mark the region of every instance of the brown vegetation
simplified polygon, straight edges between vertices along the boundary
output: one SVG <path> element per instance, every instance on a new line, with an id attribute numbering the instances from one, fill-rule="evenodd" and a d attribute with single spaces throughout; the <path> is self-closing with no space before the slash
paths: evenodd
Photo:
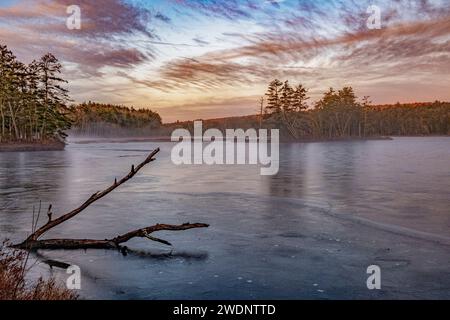
<path id="1" fill-rule="evenodd" d="M 66 145 L 64 142 L 56 140 L 42 140 L 38 142 L 40 143 L 23 141 L 21 142 L 14 142 L 0 143 L 0 152 L 21 152 L 42 151 L 59 151 L 64 150 Z"/>
<path id="2" fill-rule="evenodd" d="M 61 287 L 56 284 L 54 279 L 45 280 L 41 278 L 32 284 L 26 280 L 27 272 L 28 253 L 21 250 L 11 249 L 6 241 L 0 247 L 0 300 L 70 300 L 77 299 L 77 295 L 71 290 Z"/>

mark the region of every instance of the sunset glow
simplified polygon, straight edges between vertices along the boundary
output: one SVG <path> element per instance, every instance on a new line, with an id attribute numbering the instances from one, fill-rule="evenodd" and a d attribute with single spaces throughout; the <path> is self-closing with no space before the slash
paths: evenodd
<path id="1" fill-rule="evenodd" d="M 450 3 L 446 1 L 377 1 L 381 10 L 381 29 L 367 29 L 366 22 L 369 16 L 367 9 L 372 1 L 249 0 L 245 1 L 189 0 L 154 0 L 148 1 L 90 0 L 1 0 L 0 5 L 0 42 L 7 45 L 22 61 L 27 62 L 48 52 L 54 53 L 63 64 L 65 77 L 69 80 L 69 89 L 75 102 L 94 101 L 152 108 L 160 113 L 164 122 L 252 114 L 257 112 L 258 98 L 264 94 L 269 81 L 276 78 L 306 85 L 314 102 L 329 87 L 353 86 L 358 96 L 370 96 L 373 103 L 385 103 L 444 100 L 450 100 Z M 70 30 L 65 26 L 67 5 L 77 4 L 81 10 L 81 30 Z"/>

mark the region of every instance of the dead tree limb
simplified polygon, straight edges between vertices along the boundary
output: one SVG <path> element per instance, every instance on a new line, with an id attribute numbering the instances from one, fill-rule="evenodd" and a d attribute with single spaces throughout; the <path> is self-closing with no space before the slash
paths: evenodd
<path id="1" fill-rule="evenodd" d="M 26 241 L 20 244 L 12 246 L 15 248 L 32 250 L 41 249 L 121 249 L 120 244 L 124 243 L 136 237 L 144 237 L 154 241 L 160 242 L 168 245 L 172 245 L 167 241 L 149 236 L 149 234 L 158 231 L 178 231 L 199 228 L 208 227 L 208 224 L 198 223 L 187 223 L 180 225 L 175 225 L 159 224 L 144 228 L 135 230 L 111 239 L 100 240 L 90 239 L 49 239 L 30 241 Z"/>
<path id="2" fill-rule="evenodd" d="M 55 219 L 52 219 L 52 207 L 50 206 L 48 210 L 48 221 L 37 230 L 33 230 L 31 235 L 22 243 L 13 245 L 12 247 L 29 250 L 42 249 L 86 249 L 90 248 L 105 249 L 121 249 L 120 244 L 124 243 L 135 237 L 145 237 L 153 241 L 156 241 L 167 245 L 171 245 L 168 241 L 150 236 L 151 233 L 164 230 L 173 231 L 185 230 L 195 228 L 209 227 L 209 225 L 201 223 L 187 223 L 180 225 L 157 224 L 152 226 L 135 230 L 111 239 L 100 240 L 88 239 L 49 239 L 39 240 L 40 237 L 49 230 L 72 218 L 84 210 L 92 204 L 105 196 L 132 178 L 147 164 L 155 160 L 154 156 L 161 150 L 157 148 L 141 163 L 137 166 L 132 165 L 130 172 L 120 180 L 115 179 L 114 183 L 109 187 L 103 191 L 99 191 L 90 196 L 81 206 Z"/>
<path id="3" fill-rule="evenodd" d="M 31 234 L 24 242 L 29 242 L 37 240 L 41 236 L 46 232 L 51 229 L 64 222 L 65 221 L 70 219 L 81 212 L 93 203 L 98 200 L 102 198 L 114 190 L 121 185 L 129 180 L 142 168 L 147 164 L 155 160 L 154 157 L 161 149 L 157 148 L 140 164 L 135 168 L 133 166 L 131 171 L 124 177 L 119 181 L 115 182 L 108 188 L 103 191 L 99 191 L 95 193 L 88 199 L 79 207 L 70 212 L 65 214 L 58 218 L 53 220 L 49 219 L 47 223 Z"/>

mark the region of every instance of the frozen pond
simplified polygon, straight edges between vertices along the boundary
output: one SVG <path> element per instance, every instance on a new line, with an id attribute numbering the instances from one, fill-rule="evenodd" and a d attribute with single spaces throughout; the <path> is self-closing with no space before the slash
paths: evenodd
<path id="1" fill-rule="evenodd" d="M 33 206 L 38 206 L 41 199 L 44 212 L 49 203 L 53 203 L 54 215 L 62 214 L 76 207 L 93 193 L 104 188 L 129 171 L 130 165 L 139 163 L 156 146 L 162 147 L 156 161 L 146 167 L 133 179 L 71 220 L 49 232 L 45 237 L 96 238 L 110 238 L 134 229 L 158 223 L 204 222 L 211 224 L 210 228 L 154 234 L 173 243 L 173 248 L 143 239 L 135 239 L 126 244 L 135 251 L 126 257 L 115 251 L 98 250 L 58 251 L 40 251 L 38 259 L 53 259 L 80 266 L 82 274 L 81 296 L 85 298 L 142 299 L 268 299 L 439 298 L 450 299 L 450 138 L 443 137 L 397 138 L 393 140 L 281 144 L 280 149 L 280 172 L 275 176 L 260 176 L 258 166 L 234 165 L 210 166 L 206 165 L 176 166 L 170 160 L 171 143 L 108 143 L 70 144 L 63 152 L 0 153 L 0 236 L 22 241 L 30 230 Z M 368 265 L 380 265 L 382 277 L 382 290 L 368 290 L 366 285 Z M 53 274 L 62 280 L 67 276 L 63 270 L 50 270 L 46 264 L 40 263 L 33 268 L 34 273 Z"/>

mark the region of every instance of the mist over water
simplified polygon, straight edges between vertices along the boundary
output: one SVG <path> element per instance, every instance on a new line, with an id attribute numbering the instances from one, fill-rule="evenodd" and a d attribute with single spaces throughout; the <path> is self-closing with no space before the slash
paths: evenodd
<path id="1" fill-rule="evenodd" d="M 445 137 L 420 137 L 389 140 L 280 144 L 280 172 L 274 176 L 261 176 L 257 165 L 173 165 L 169 154 L 174 143 L 164 142 L 102 143 L 71 143 L 63 152 L 0 153 L 0 235 L 19 242 L 30 232 L 32 211 L 42 200 L 43 216 L 51 202 L 55 217 L 76 207 L 93 193 L 110 185 L 114 180 L 128 173 L 132 164 L 139 164 L 153 148 L 161 147 L 156 161 L 147 166 L 133 179 L 71 220 L 50 231 L 45 237 L 92 238 L 99 239 L 110 238 L 134 229 L 158 223 L 204 222 L 211 224 L 210 228 L 154 234 L 171 242 L 173 248 L 142 239 L 135 239 L 126 244 L 133 251 L 126 257 L 117 252 L 103 250 L 39 251 L 38 260 L 52 259 L 79 265 L 82 273 L 82 298 L 191 299 L 352 298 L 450 298 L 450 211 L 450 139 Z M 366 286 L 366 268 L 374 263 L 382 269 L 382 290 L 368 290 Z M 65 273 L 39 263 L 33 270 L 34 274 L 54 275 L 61 279 L 66 277 Z"/>

